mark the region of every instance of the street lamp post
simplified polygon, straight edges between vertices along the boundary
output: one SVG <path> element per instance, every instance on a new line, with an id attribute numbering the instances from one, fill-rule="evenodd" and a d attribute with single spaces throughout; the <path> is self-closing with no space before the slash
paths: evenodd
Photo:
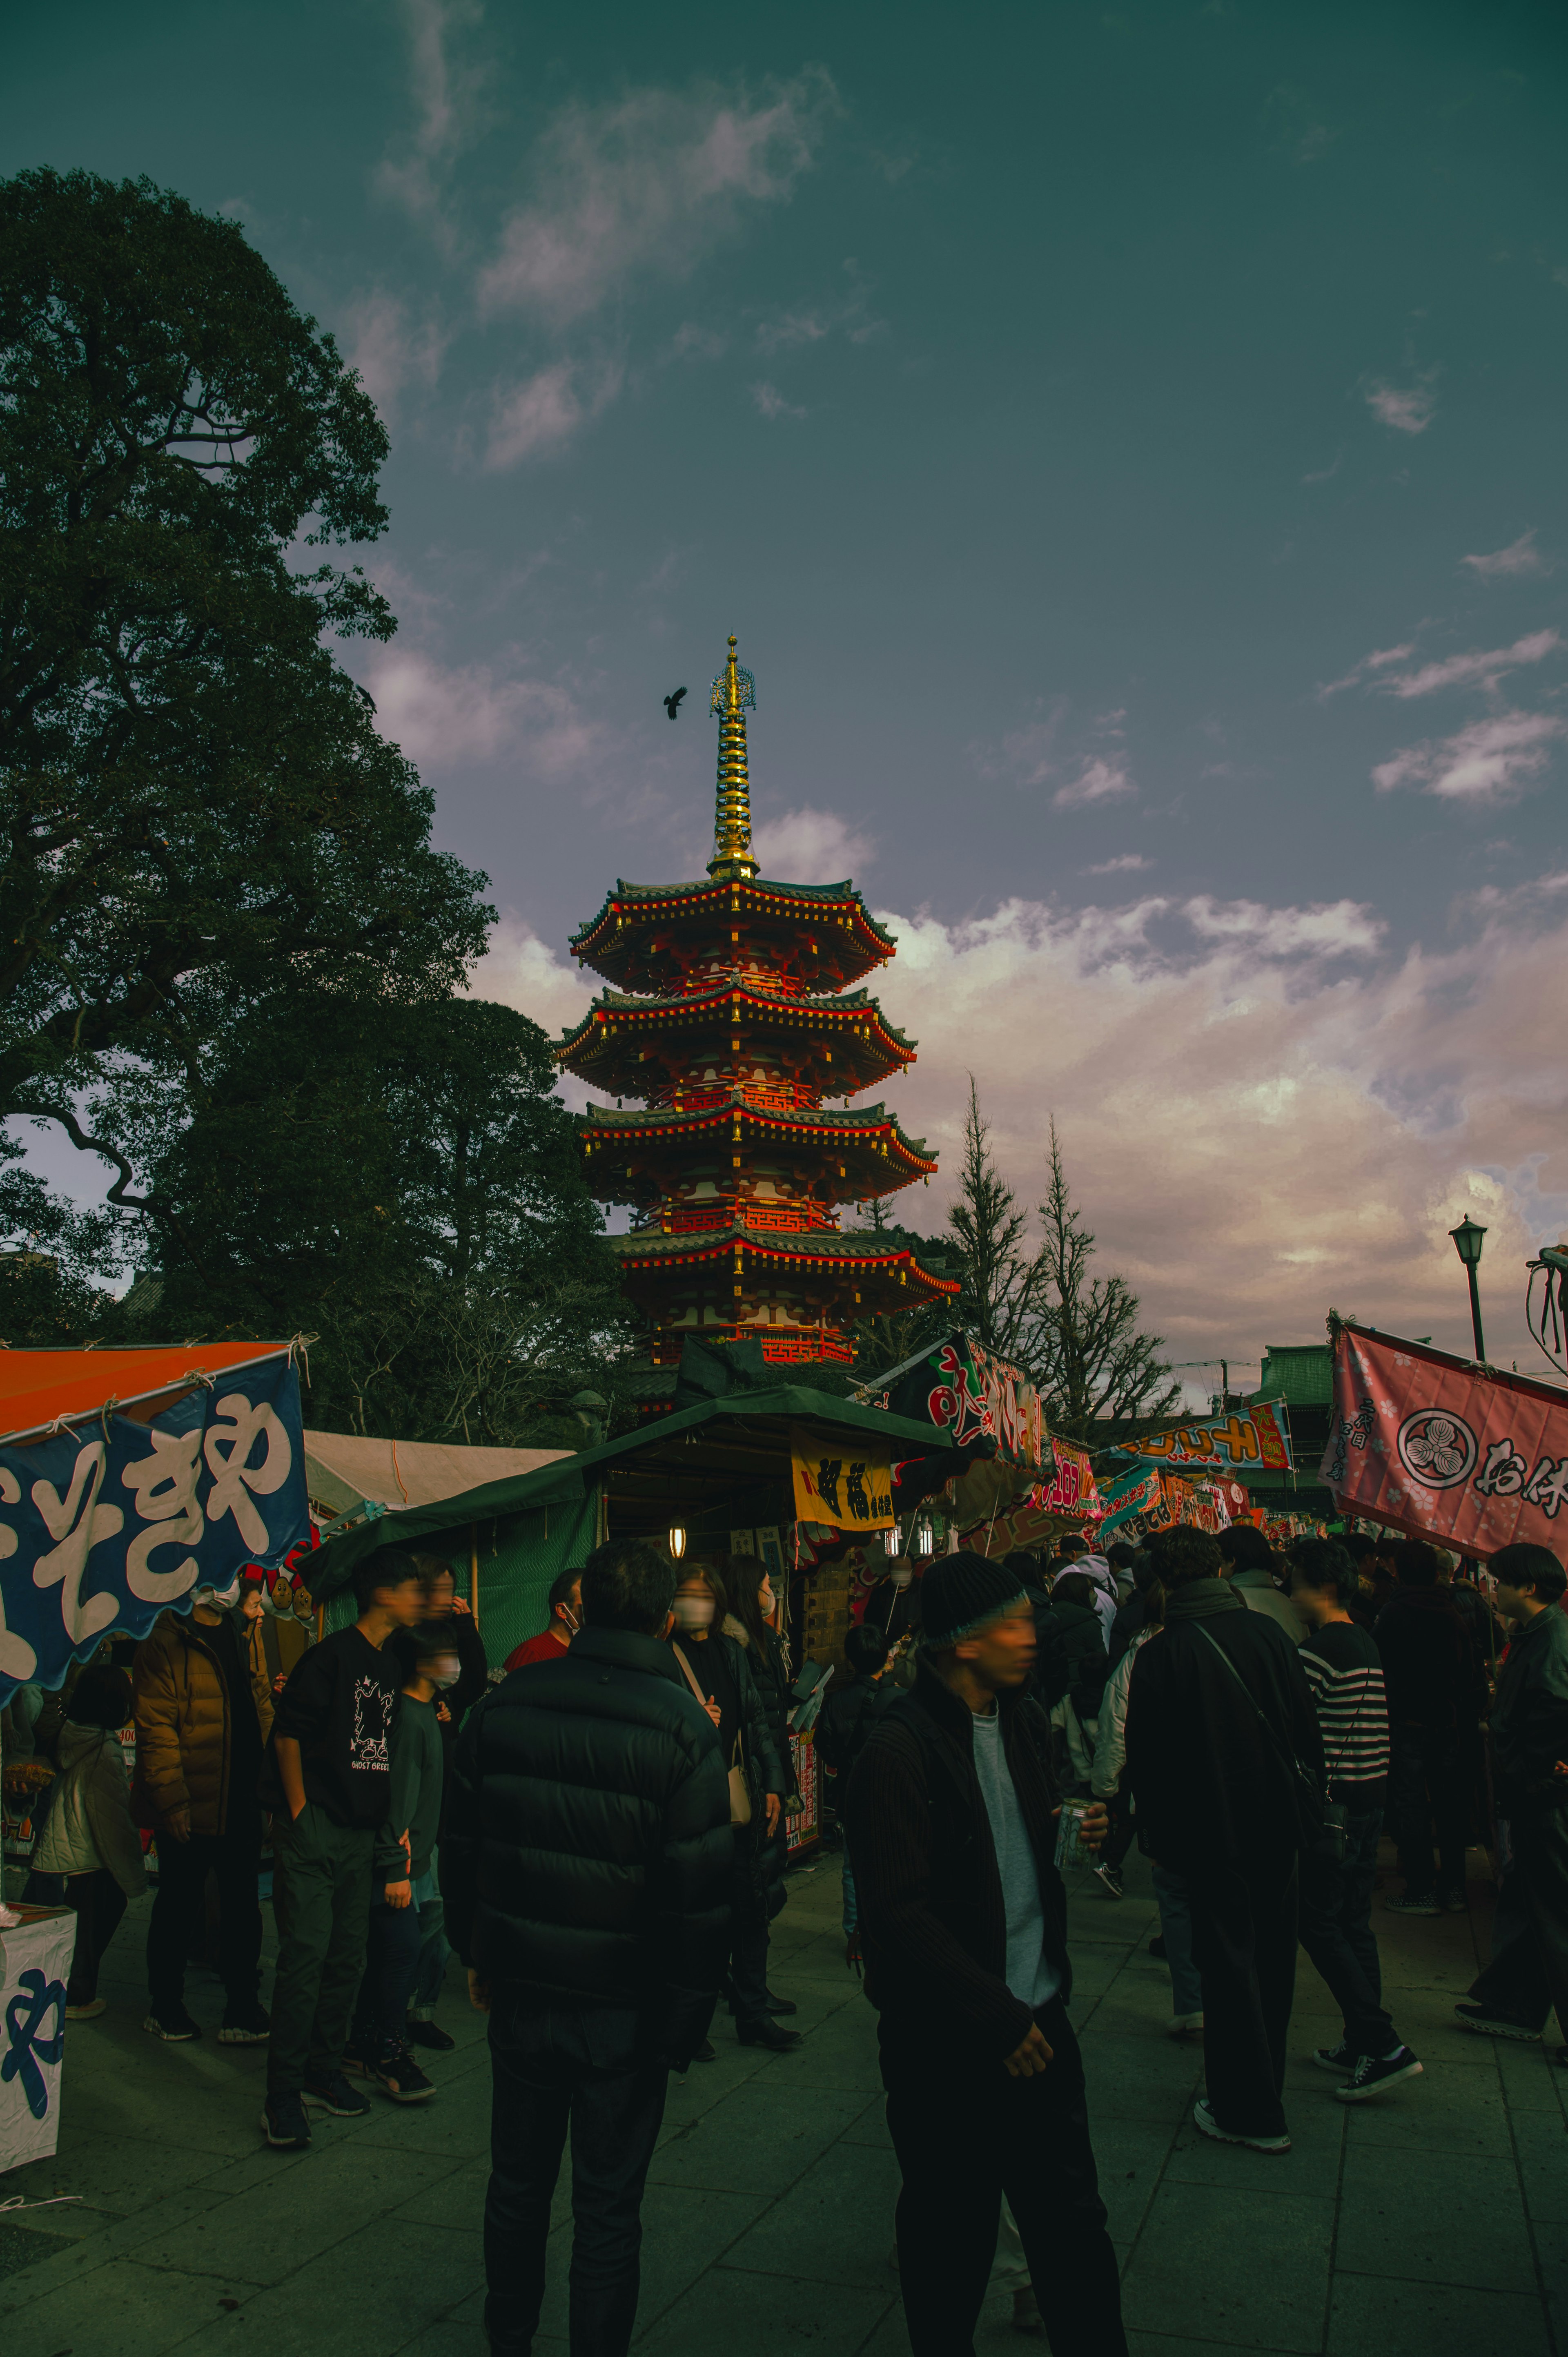
<path id="1" fill-rule="evenodd" d="M 1487 1231 L 1486 1226 L 1474 1222 L 1467 1214 L 1460 1225 L 1449 1232 L 1459 1257 L 1466 1267 L 1468 1282 L 1476 1360 L 1479 1363 L 1486 1363 L 1477 1273 Z"/>

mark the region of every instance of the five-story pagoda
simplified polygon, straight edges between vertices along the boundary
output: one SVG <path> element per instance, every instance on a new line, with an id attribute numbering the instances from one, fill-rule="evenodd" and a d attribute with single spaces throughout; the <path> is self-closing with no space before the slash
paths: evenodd
<path id="1" fill-rule="evenodd" d="M 767 1361 L 853 1361 L 847 1329 L 856 1319 L 958 1292 L 897 1244 L 839 1229 L 839 1206 L 884 1196 L 933 1172 L 937 1164 L 881 1105 L 830 1111 L 823 1101 L 852 1098 L 914 1060 L 914 1043 L 886 1023 L 875 998 L 851 986 L 895 955 L 895 939 L 875 921 L 850 884 L 803 886 L 763 880 L 752 853 L 744 710 L 756 705 L 752 675 L 736 662 L 735 637 L 711 697 L 719 729 L 715 853 L 705 881 L 659 887 L 621 883 L 570 944 L 575 956 L 610 985 L 555 1049 L 560 1063 L 617 1101 L 589 1107 L 581 1133 L 587 1180 L 599 1200 L 631 1204 L 641 1223 L 613 1239 L 628 1297 L 648 1315 L 653 1363 L 673 1367 L 689 1335 L 710 1340 L 759 1340 Z"/>

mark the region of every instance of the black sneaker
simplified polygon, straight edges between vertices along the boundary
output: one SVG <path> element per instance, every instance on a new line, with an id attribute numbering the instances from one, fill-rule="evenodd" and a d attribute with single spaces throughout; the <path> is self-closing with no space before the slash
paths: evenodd
<path id="1" fill-rule="evenodd" d="M 297 2150 L 307 2148 L 311 2141 L 311 2131 L 302 2099 L 297 2093 L 290 2091 L 274 2094 L 269 2093 L 264 2103 L 261 2124 L 267 2144 L 274 2148 Z"/>
<path id="2" fill-rule="evenodd" d="M 1095 1877 L 1112 1899 L 1120 1900 L 1124 1895 L 1123 1877 L 1119 1869 L 1109 1865 L 1100 1865 L 1093 1869 Z"/>
<path id="3" fill-rule="evenodd" d="M 405 2039 L 409 2043 L 439 2052 L 453 2051 L 456 2044 L 455 2038 L 434 2020 L 409 2019 L 405 2024 Z"/>
<path id="4" fill-rule="evenodd" d="M 1441 1914 L 1443 1909 L 1434 1893 L 1416 1894 L 1407 1891 L 1402 1895 L 1386 1897 L 1384 1904 L 1387 1910 L 1398 1914 L 1434 1918 Z"/>
<path id="5" fill-rule="evenodd" d="M 1155 1935 L 1147 1943 L 1147 1953 L 1153 1957 L 1161 1961 L 1167 1961 L 1166 1944 L 1163 1936 Z"/>
<path id="6" fill-rule="evenodd" d="M 403 2046 L 376 2062 L 372 2074 L 385 2093 L 394 2102 L 406 2104 L 422 2102 L 430 2098 L 435 2091 L 435 2085 Z"/>
<path id="7" fill-rule="evenodd" d="M 181 2002 L 161 2013 L 150 2010 L 144 2021 L 144 2029 L 166 2042 L 182 2042 L 199 2040 L 202 2034 L 199 2025 L 191 2018 Z"/>
<path id="8" fill-rule="evenodd" d="M 1423 2065 L 1408 2047 L 1402 2047 L 1392 2058 L 1385 2060 L 1365 2055 L 1357 2060 L 1349 2078 L 1336 2090 L 1337 2099 L 1344 2103 L 1366 2101 L 1397 2081 L 1423 2074 Z"/>
<path id="9" fill-rule="evenodd" d="M 345 2046 L 341 2060 L 341 2069 L 345 2074 L 358 2078 L 372 2078 L 375 2072 L 375 2059 L 369 2050 L 350 2042 Z"/>
<path id="10" fill-rule="evenodd" d="M 1357 2058 L 1344 2039 L 1333 2048 L 1314 2050 L 1311 2059 L 1316 2067 L 1334 2073 L 1343 2079 L 1348 2072 L 1353 2070 Z"/>
<path id="11" fill-rule="evenodd" d="M 737 2040 L 742 2046 L 759 2045 L 777 2052 L 791 2051 L 802 2042 L 801 2033 L 782 2029 L 768 2018 L 759 2022 L 737 2022 Z"/>
<path id="12" fill-rule="evenodd" d="M 270 2034 L 270 2016 L 256 1998 L 227 2007 L 218 2035 L 219 2042 L 244 2045 L 265 2043 Z"/>
<path id="13" fill-rule="evenodd" d="M 697 2061 L 710 2063 L 716 2061 L 716 2051 L 710 2040 L 704 2039 L 693 2050 L 693 2059 Z"/>
<path id="14" fill-rule="evenodd" d="M 360 2117 L 368 2115 L 371 2107 L 367 2100 L 353 2089 L 340 2071 L 327 2073 L 317 2082 L 307 2083 L 302 2091 L 302 2100 L 306 2110 L 318 2109 L 338 2117 Z"/>
<path id="15" fill-rule="evenodd" d="M 1443 1897 L 1441 1903 L 1444 1910 L 1449 1913 L 1469 1913 L 1467 1895 L 1465 1891 L 1459 1890 L 1447 1893 Z"/>
<path id="16" fill-rule="evenodd" d="M 1463 2003 L 1455 2005 L 1455 2011 L 1462 2027 L 1478 2034 L 1534 2043 L 1539 2042 L 1541 2032 L 1512 2018 L 1497 2013 L 1479 2004 Z"/>

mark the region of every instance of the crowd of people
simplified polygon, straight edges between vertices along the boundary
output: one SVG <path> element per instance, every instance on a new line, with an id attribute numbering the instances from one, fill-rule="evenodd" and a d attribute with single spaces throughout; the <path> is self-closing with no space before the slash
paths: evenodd
<path id="1" fill-rule="evenodd" d="M 1134 1844 L 1152 1869 L 1176 2036 L 1203 2043 L 1200 2133 L 1266 2155 L 1290 2148 L 1283 2093 L 1299 1947 L 1319 1971 L 1343 2017 L 1339 2039 L 1313 2054 L 1343 2102 L 1366 2102 L 1423 2071 L 1384 2003 L 1374 1910 L 1384 1820 L 1398 1847 L 1392 1912 L 1429 1916 L 1466 1906 L 1466 1848 L 1499 1820 L 1503 1868 L 1489 1961 L 1455 2018 L 1472 2034 L 1539 2039 L 1553 2007 L 1568 2038 L 1568 1631 L 1563 1567 L 1540 1546 L 1505 1548 L 1482 1583 L 1416 1540 L 1303 1538 L 1282 1555 L 1245 1524 L 1215 1537 L 1186 1526 L 1100 1555 L 1069 1537 L 1056 1555 L 947 1554 L 851 1629 L 815 1730 L 843 1846 L 846 1955 L 875 2011 L 889 2127 L 901 2174 L 896 2250 L 915 2357 L 962 2357 L 991 2280 L 1062 2357 L 1115 2357 L 1126 2345 L 1075 2032 L 1063 1864 L 1082 1856 L 1114 1901 Z M 225 1992 L 220 2040 L 267 2047 L 263 2131 L 270 2147 L 303 2150 L 316 2113 L 348 2118 L 436 2092 L 425 2063 L 455 2042 L 436 2016 L 454 1952 L 488 2023 L 494 2105 L 484 2242 L 491 2357 L 525 2357 L 539 2326 L 553 2198 L 568 2133 L 573 2146 L 572 2346 L 620 2357 L 637 2317 L 642 2195 L 671 2079 L 714 2059 L 714 2014 L 727 2002 L 738 2042 L 788 2053 L 795 2004 L 769 1986 L 769 1928 L 784 1901 L 795 1695 L 766 1565 L 748 1555 L 678 1566 L 650 1544 L 608 1543 L 552 1588 L 547 1626 L 494 1674 L 446 1565 L 383 1545 L 357 1565 L 353 1624 L 317 1642 L 263 1580 L 166 1616 L 124 1670 L 97 1662 L 76 1678 L 53 1747 L 58 1770 L 27 1896 L 75 1908 L 79 1923 L 67 2018 L 95 2018 L 99 1964 L 145 1874 L 143 1832 L 156 1835 L 157 1880 L 146 1941 L 147 2032 L 174 2042 L 202 2035 L 184 1999 L 187 1963 L 212 1939 Z M 269 2008 L 261 2002 L 261 1867 L 268 1818 L 278 1954 Z M 130 1713 L 137 1733 L 131 1780 L 117 1733 Z"/>

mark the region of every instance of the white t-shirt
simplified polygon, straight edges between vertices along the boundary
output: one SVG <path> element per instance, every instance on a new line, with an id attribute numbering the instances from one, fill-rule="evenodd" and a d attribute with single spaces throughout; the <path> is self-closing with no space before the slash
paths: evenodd
<path id="1" fill-rule="evenodd" d="M 1002 1745 L 1000 1714 L 994 1704 L 989 1715 L 972 1717 L 974 1762 L 990 1824 L 1004 1896 L 1006 1929 L 1006 1983 L 1013 1995 L 1036 2010 L 1058 1994 L 1059 1974 L 1044 1953 L 1044 1915 L 1036 1862 Z"/>

